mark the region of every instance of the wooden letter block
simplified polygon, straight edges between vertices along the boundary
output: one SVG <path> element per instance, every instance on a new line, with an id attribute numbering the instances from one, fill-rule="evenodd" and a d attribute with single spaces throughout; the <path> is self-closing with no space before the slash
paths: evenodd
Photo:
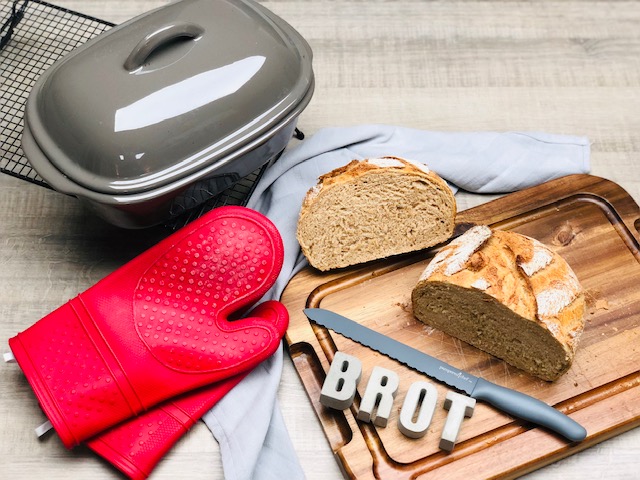
<path id="1" fill-rule="evenodd" d="M 362 365 L 359 359 L 341 352 L 336 352 L 328 373 L 322 386 L 320 398 L 320 403 L 325 406 L 340 410 L 350 407 L 355 397 L 356 389 L 360 379 L 362 371 Z"/>
<path id="2" fill-rule="evenodd" d="M 321 389 L 320 402 L 323 406 L 339 410 L 348 409 L 353 403 L 362 372 L 362 364 L 359 358 L 337 351 L 334 357 Z M 399 376 L 393 371 L 376 365 L 371 373 L 356 416 L 358 420 L 373 424 L 380 427 L 386 427 L 391 414 L 395 398 L 399 385 Z M 399 414 L 397 425 L 401 433 L 410 438 L 419 438 L 425 435 L 432 421 L 436 406 L 438 394 L 435 385 L 425 381 L 416 381 L 409 387 Z M 470 397 L 449 391 L 443 406 L 448 412 L 440 441 L 440 448 L 449 452 L 453 450 L 464 418 L 472 416 L 476 401 Z"/>
<path id="3" fill-rule="evenodd" d="M 412 438 L 419 438 L 425 435 L 433 417 L 435 411 L 437 400 L 437 390 L 435 386 L 428 382 L 420 381 L 412 384 L 409 389 L 405 397 L 398 419 L 398 429 L 406 436 Z"/>
<path id="4" fill-rule="evenodd" d="M 443 407 L 449 412 L 442 433 L 439 447 L 443 450 L 451 452 L 455 445 L 464 417 L 471 417 L 473 413 L 476 402 L 473 398 L 452 391 L 448 391 Z"/>
<path id="5" fill-rule="evenodd" d="M 386 426 L 391 412 L 394 400 L 399 384 L 399 379 L 397 374 L 390 370 L 376 366 L 372 371 L 363 397 L 360 404 L 360 408 L 356 418 L 366 422 L 372 421 L 375 425 L 382 427 Z M 374 414 L 374 408 L 377 412 Z"/>

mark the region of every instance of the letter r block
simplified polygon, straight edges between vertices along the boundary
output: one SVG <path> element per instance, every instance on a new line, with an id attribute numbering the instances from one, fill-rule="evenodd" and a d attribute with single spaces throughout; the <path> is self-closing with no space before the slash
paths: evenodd
<path id="1" fill-rule="evenodd" d="M 358 419 L 367 422 L 373 421 L 376 426 L 386 427 L 392 409 L 394 400 L 399 384 L 399 379 L 397 374 L 390 370 L 376 366 L 372 371 L 363 397 L 360 403 L 360 407 L 357 416 Z M 375 415 L 373 412 L 375 408 Z"/>

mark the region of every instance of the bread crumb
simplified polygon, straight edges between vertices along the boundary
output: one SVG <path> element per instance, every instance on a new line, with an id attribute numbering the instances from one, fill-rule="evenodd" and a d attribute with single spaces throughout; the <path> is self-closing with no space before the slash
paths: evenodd
<path id="1" fill-rule="evenodd" d="M 407 302 L 396 302 L 394 305 L 402 310 L 407 313 L 412 314 L 412 306 L 410 301 L 405 301 Z"/>
<path id="2" fill-rule="evenodd" d="M 437 330 L 433 327 L 431 327 L 426 325 L 423 327 L 423 331 L 428 335 L 426 336 L 430 336 Z"/>
<path id="3" fill-rule="evenodd" d="M 594 290 L 585 291 L 585 298 L 586 304 L 589 310 L 589 315 L 594 315 L 597 311 L 602 310 L 609 310 L 610 308 L 609 302 L 604 298 L 603 299 L 600 291 Z"/>

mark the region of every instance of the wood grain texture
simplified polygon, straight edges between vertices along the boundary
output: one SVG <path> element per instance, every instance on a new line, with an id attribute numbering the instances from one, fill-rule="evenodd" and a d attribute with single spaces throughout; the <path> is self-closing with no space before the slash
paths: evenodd
<path id="1" fill-rule="evenodd" d="M 640 394 L 640 296 L 636 285 L 640 284 L 640 208 L 626 192 L 611 182 L 586 175 L 574 175 L 522 191 L 460 213 L 458 217 L 458 232 L 477 224 L 515 231 L 537 239 L 567 259 L 587 293 L 586 325 L 571 369 L 553 383 L 540 380 L 415 319 L 411 310 L 411 291 L 436 250 L 403 256 L 326 274 L 309 267 L 293 278 L 282 296 L 292 315 L 286 341 L 332 447 L 351 478 L 416 478 L 433 475 L 447 479 L 515 477 L 640 425 L 640 405 L 634 405 Z M 351 340 L 309 323 L 302 311 L 306 307 L 320 307 L 332 310 L 474 375 L 538 398 L 575 418 L 588 430 L 586 441 L 572 445 L 557 436 L 513 419 L 486 404 L 478 403 L 472 419 L 465 420 L 456 449 L 450 455 L 440 451 L 438 444 L 447 414 L 441 407 L 448 388 L 438 384 L 439 403 L 427 435 L 419 439 L 406 438 L 396 426 L 400 405 L 412 383 L 426 378 L 401 364 Z M 361 399 L 370 371 L 378 365 L 396 372 L 400 379 L 396 406 L 385 429 L 356 421 L 358 398 L 350 410 L 338 411 L 320 405 L 317 390 L 337 350 L 361 359 L 364 374 L 358 390 Z M 494 462 L 493 457 L 508 453 L 508 461 Z"/>
<path id="2" fill-rule="evenodd" d="M 269 0 L 262 3 L 296 27 L 313 46 L 316 92 L 298 125 L 308 135 L 324 127 L 376 122 L 427 129 L 460 131 L 525 129 L 588 136 L 592 143 L 592 173 L 615 181 L 640 202 L 640 115 L 640 1 L 485 1 Z M 0 174 L 0 343 L 6 346 L 6 340 L 156 241 L 163 232 L 127 233 L 104 225 L 81 209 L 75 200 Z M 123 478 L 87 451 L 67 452 L 53 435 L 36 442 L 31 430 L 43 419 L 25 381 L 10 365 L 0 368 L 0 466 L 4 477 L 18 479 Z M 337 478 L 342 475 L 292 362 L 286 360 L 279 397 L 291 436 L 308 479 Z M 640 450 L 640 429 L 635 429 L 530 474 L 530 479 L 635 478 Z M 199 424 L 178 444 L 154 472 L 152 478 L 201 478 L 223 478 L 217 447 L 206 427 Z M 51 0 L 56 4 L 117 23 L 163 4 L 168 0 Z M 456 196 L 461 209 L 476 206 L 496 197 L 461 193 Z M 511 451 L 507 449 L 497 458 L 508 459 Z"/>

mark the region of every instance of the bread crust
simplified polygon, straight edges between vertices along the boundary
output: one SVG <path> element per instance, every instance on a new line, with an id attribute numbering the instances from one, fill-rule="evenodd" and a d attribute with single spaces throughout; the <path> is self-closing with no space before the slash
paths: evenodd
<path id="1" fill-rule="evenodd" d="M 432 324 L 438 308 L 430 298 L 427 306 L 427 292 L 434 281 L 462 287 L 454 293 L 465 298 L 464 288 L 479 291 L 508 308 L 515 321 L 531 322 L 550 334 L 545 342 L 550 350 L 560 348 L 565 357 L 554 368 L 538 369 L 522 361 L 516 366 L 547 380 L 555 380 L 570 367 L 584 326 L 585 297 L 584 292 L 573 270 L 561 256 L 535 239 L 513 232 L 492 230 L 486 226 L 477 226 L 453 241 L 439 252 L 423 272 L 412 293 L 414 313 L 419 320 L 437 327 L 460 338 L 466 335 L 457 328 L 455 314 L 444 320 L 440 314 L 437 326 Z M 513 352 L 506 354 L 498 343 L 488 352 L 513 364 L 518 362 Z M 539 351 L 537 360 L 532 353 L 532 363 L 544 364 L 546 351 Z M 462 339 L 484 350 L 489 350 L 469 335 Z M 484 320 L 477 319 L 478 325 Z M 472 324 L 470 319 L 466 329 Z M 505 351 L 511 347 L 504 345 Z"/>
<path id="2" fill-rule="evenodd" d="M 405 175 L 410 174 L 424 177 L 440 186 L 454 206 L 453 215 L 457 213 L 454 195 L 447 183 L 438 175 L 423 164 L 394 156 L 387 156 L 373 159 L 353 160 L 345 165 L 320 176 L 316 185 L 308 191 L 303 201 L 300 218 L 307 214 L 311 205 L 320 194 L 335 186 L 351 182 L 372 172 L 379 172 L 381 168 L 391 175 Z"/>
<path id="3" fill-rule="evenodd" d="M 328 270 L 353 265 L 394 255 L 422 249 L 445 241 L 452 235 L 455 222 L 456 204 L 453 193 L 445 181 L 425 166 L 399 157 L 385 157 L 376 159 L 354 160 L 347 164 L 319 177 L 318 184 L 308 191 L 303 201 L 298 220 L 297 237 L 303 252 L 311 265 L 321 270 Z M 358 217 L 357 206 L 349 205 L 348 199 L 342 198 L 337 192 L 350 186 L 357 186 L 361 191 L 366 188 L 373 190 L 380 189 L 380 182 L 376 183 L 380 175 L 385 175 L 389 184 L 397 181 L 407 185 L 412 182 L 437 194 L 439 202 L 443 205 L 439 220 L 443 225 L 442 232 L 437 232 L 432 240 L 426 235 L 416 235 L 415 239 L 405 243 L 404 233 L 395 231 L 389 219 L 383 217 L 381 213 L 375 220 L 383 225 L 366 225 L 373 222 L 365 215 L 360 216 L 363 222 L 348 226 L 353 229 L 362 228 L 360 238 L 349 238 L 350 245 L 345 245 L 338 242 L 330 246 L 322 243 L 322 238 L 308 226 L 325 216 L 326 229 L 347 228 L 339 223 L 346 220 L 350 216 Z M 372 196 L 379 203 L 370 207 L 384 213 L 392 208 L 390 203 L 396 202 L 393 208 L 406 208 L 406 216 L 411 216 L 413 210 L 408 195 L 396 194 L 392 200 L 381 193 L 378 197 Z M 385 235 L 398 237 L 397 248 L 385 239 Z M 333 195 L 337 198 L 332 204 L 322 203 Z M 328 214 L 328 210 L 336 210 L 333 218 Z M 341 203 L 342 212 L 337 212 L 337 203 Z M 332 250 L 345 250 L 337 254 L 333 254 Z M 420 218 L 416 216 L 412 220 L 419 223 Z M 358 248 L 361 242 L 363 248 Z"/>

